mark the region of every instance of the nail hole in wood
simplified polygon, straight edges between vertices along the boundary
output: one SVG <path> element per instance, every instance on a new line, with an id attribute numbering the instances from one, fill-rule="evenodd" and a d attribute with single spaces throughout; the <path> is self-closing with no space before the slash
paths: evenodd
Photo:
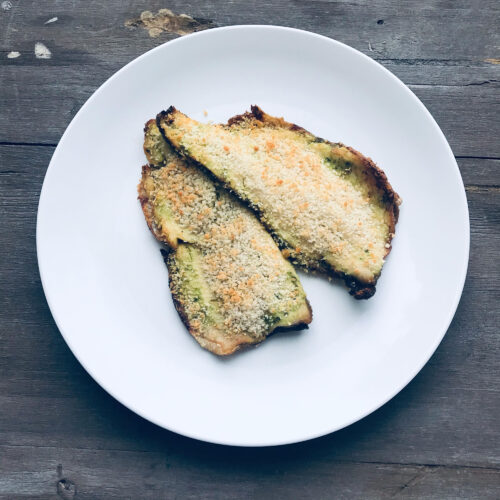
<path id="1" fill-rule="evenodd" d="M 71 481 L 67 479 L 63 478 L 64 479 L 59 480 L 57 484 L 57 492 L 60 497 L 65 500 L 71 500 L 75 497 L 76 493 L 76 485 Z"/>

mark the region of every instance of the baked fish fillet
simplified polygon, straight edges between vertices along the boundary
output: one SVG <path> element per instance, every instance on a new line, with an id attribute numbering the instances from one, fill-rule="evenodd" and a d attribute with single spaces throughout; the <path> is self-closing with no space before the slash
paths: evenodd
<path id="1" fill-rule="evenodd" d="M 310 307 L 296 273 L 292 266 L 282 255 L 275 243 L 253 213 L 201 171 L 176 154 L 164 140 L 153 119 L 146 124 L 144 150 L 150 165 L 143 167 L 141 181 L 138 187 L 139 197 L 148 226 L 157 239 L 165 243 L 171 250 L 163 253 L 169 272 L 169 282 L 175 306 L 188 330 L 201 346 L 218 355 L 231 354 L 245 344 L 259 343 L 278 327 L 296 327 L 310 323 L 312 316 Z"/>
<path id="2" fill-rule="evenodd" d="M 384 173 L 370 160 L 355 150 L 340 143 L 330 143 L 295 125 L 269 115 L 256 106 L 252 106 L 251 112 L 231 118 L 227 125 L 199 123 L 172 107 L 157 116 L 157 123 L 166 140 L 185 157 L 204 167 L 259 214 L 260 218 L 292 261 L 309 269 L 342 276 L 353 295 L 359 299 L 372 297 L 386 257 L 390 251 L 399 211 L 400 198 L 393 190 Z"/>

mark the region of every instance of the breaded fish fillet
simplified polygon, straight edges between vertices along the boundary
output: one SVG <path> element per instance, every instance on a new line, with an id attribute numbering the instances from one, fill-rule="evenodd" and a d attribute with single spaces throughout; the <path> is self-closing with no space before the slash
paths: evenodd
<path id="1" fill-rule="evenodd" d="M 390 251 L 399 211 L 400 198 L 393 190 L 384 173 L 370 160 L 355 150 L 340 143 L 330 143 L 295 125 L 269 115 L 252 105 L 252 111 L 230 119 L 227 125 L 199 123 L 172 107 L 157 116 L 157 124 L 165 138 L 179 153 L 203 167 L 216 177 L 242 200 L 253 208 L 292 261 L 308 269 L 341 275 L 355 298 L 370 298 L 375 292 L 375 286 L 386 257 Z"/>
<path id="2" fill-rule="evenodd" d="M 200 345 L 218 355 L 231 354 L 245 344 L 254 344 L 262 341 L 278 327 L 296 327 L 310 323 L 312 317 L 311 310 L 303 289 L 293 267 L 282 255 L 274 241 L 251 211 L 214 182 L 209 176 L 176 154 L 161 136 L 154 120 L 150 120 L 145 127 L 144 149 L 150 165 L 143 167 L 141 181 L 138 187 L 139 197 L 147 223 L 155 237 L 166 244 L 171 251 L 163 252 L 169 273 L 169 282 L 175 306 L 187 328 Z"/>

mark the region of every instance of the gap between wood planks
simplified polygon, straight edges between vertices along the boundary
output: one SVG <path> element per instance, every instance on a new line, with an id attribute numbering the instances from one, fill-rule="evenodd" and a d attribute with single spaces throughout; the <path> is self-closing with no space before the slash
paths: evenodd
<path id="1" fill-rule="evenodd" d="M 58 146 L 58 143 L 46 143 L 28 142 L 6 141 L 0 141 L 0 146 L 31 146 L 35 147 L 39 146 L 44 147 L 52 147 L 54 148 Z M 468 159 L 491 160 L 500 160 L 500 157 L 492 156 L 470 155 L 455 155 L 455 159 Z"/>
<path id="2" fill-rule="evenodd" d="M 47 147 L 57 147 L 58 143 L 39 143 L 33 142 L 35 143 L 25 142 L 20 142 L 4 141 L 0 141 L 0 146 L 33 146 L 38 147 L 36 146 Z"/>
<path id="3" fill-rule="evenodd" d="M 455 155 L 455 158 L 458 159 L 471 159 L 490 160 L 499 160 L 500 158 L 500 157 L 488 156 L 477 156 L 459 155 Z"/>
<path id="4" fill-rule="evenodd" d="M 483 185 L 465 184 L 465 190 L 468 192 L 473 192 L 477 193 L 481 192 L 485 192 L 500 193 L 500 186 L 494 185 Z"/>
<path id="5" fill-rule="evenodd" d="M 331 460 L 331 464 L 373 465 L 380 466 L 409 467 L 416 467 L 432 469 L 467 470 L 475 470 L 496 472 L 500 473 L 500 467 L 460 464 L 421 463 L 415 462 L 401 462 L 379 461 L 347 460 Z M 18 445 L 10 444 L 8 445 L 0 445 L 0 449 L 15 449 L 22 448 L 48 450 L 74 450 L 96 452 L 131 453 L 146 454 L 154 454 L 163 453 L 162 451 L 140 450 L 130 450 L 123 448 L 103 448 L 72 446 L 67 446 L 25 445 Z M 265 450 L 265 448 L 259 448 L 259 450 Z"/>
<path id="6" fill-rule="evenodd" d="M 370 56 L 374 60 L 382 64 L 387 63 L 398 65 L 404 65 L 415 66 L 419 65 L 440 66 L 466 66 L 479 63 L 484 67 L 486 67 L 492 64 L 500 64 L 499 62 L 492 62 L 498 60 L 492 59 L 440 59 L 424 58 L 420 59 L 416 58 L 389 58 Z"/>
<path id="7" fill-rule="evenodd" d="M 495 184 L 487 185 L 478 185 L 465 183 L 465 188 L 467 192 L 485 192 L 500 193 L 500 185 Z M 56 143 L 17 142 L 7 141 L 0 141 L 0 146 L 17 146 L 40 147 L 50 147 L 54 148 L 58 146 Z M 461 159 L 465 159 L 494 160 L 500 160 L 500 157 L 482 156 L 468 156 L 458 155 L 454 157 L 458 160 Z M 0 175 L 15 175 L 15 171 L 0 171 Z"/>
<path id="8" fill-rule="evenodd" d="M 441 88 L 460 87 L 481 86 L 498 83 L 498 80 L 485 80 L 480 82 L 473 82 L 465 84 L 414 84 L 410 83 L 406 84 L 410 89 L 413 88 Z"/>

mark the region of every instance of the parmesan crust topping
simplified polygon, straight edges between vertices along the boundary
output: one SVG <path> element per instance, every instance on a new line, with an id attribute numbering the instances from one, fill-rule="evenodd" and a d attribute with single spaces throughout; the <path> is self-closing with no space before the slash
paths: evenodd
<path id="1" fill-rule="evenodd" d="M 292 259 L 304 265 L 317 268 L 319 262 L 325 262 L 335 270 L 352 276 L 364 282 L 373 282 L 380 273 L 391 237 L 390 230 L 392 220 L 379 191 L 372 185 L 364 180 L 359 158 L 348 148 L 339 144 L 330 144 L 302 130 L 279 126 L 280 120 L 269 117 L 279 124 L 263 123 L 253 119 L 252 115 L 240 117 L 239 121 L 228 126 L 203 124 L 190 119 L 176 110 L 163 130 L 175 147 L 204 165 L 260 213 L 263 220 L 285 245 Z"/>
<path id="2" fill-rule="evenodd" d="M 201 333 L 209 326 L 214 327 L 228 335 L 246 335 L 258 342 L 277 326 L 285 325 L 293 312 L 307 306 L 305 295 L 293 267 L 283 257 L 271 236 L 267 233 L 253 213 L 227 192 L 215 184 L 205 173 L 174 154 L 164 150 L 164 167 L 145 169 L 140 187 L 151 208 L 155 234 L 160 235 L 174 249 L 189 245 L 192 249 L 189 263 L 179 255 L 176 274 L 171 282 L 172 292 L 179 297 L 192 329 Z"/>

